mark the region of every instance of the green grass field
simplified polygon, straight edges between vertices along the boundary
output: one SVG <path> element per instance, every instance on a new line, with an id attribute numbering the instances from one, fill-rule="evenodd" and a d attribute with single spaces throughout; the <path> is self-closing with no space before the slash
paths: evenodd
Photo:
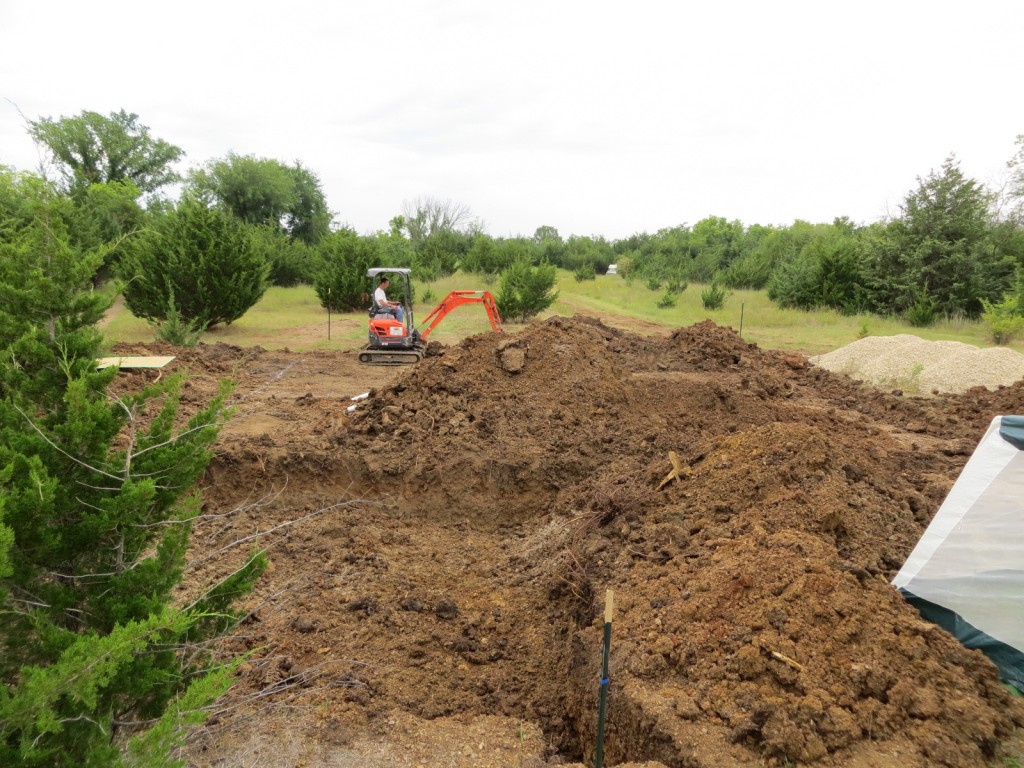
<path id="1" fill-rule="evenodd" d="M 911 334 L 930 340 L 953 340 L 981 347 L 992 346 L 983 323 L 963 320 L 942 321 L 929 328 L 913 328 L 902 320 L 866 315 L 844 316 L 832 311 L 803 312 L 776 308 L 763 291 L 732 291 L 721 310 L 708 311 L 703 308 L 700 295 L 704 286 L 692 284 L 679 296 L 676 306 L 665 309 L 657 307 L 662 291 L 652 291 L 639 281 L 630 283 L 619 276 L 598 276 L 596 280 L 577 282 L 570 272 L 559 271 L 557 302 L 540 317 L 584 313 L 603 318 L 608 324 L 642 333 L 654 333 L 707 320 L 741 331 L 744 339 L 765 348 L 819 354 L 834 350 L 867 335 Z M 310 286 L 271 288 L 259 303 L 232 325 L 215 327 L 202 336 L 201 342 L 299 350 L 360 347 L 366 338 L 366 312 L 327 315 Z M 491 329 L 482 306 L 469 305 L 453 310 L 430 337 L 445 344 L 455 343 L 466 336 Z M 417 286 L 417 294 L 428 299 L 415 304 L 415 317 L 417 324 L 450 290 L 497 290 L 497 285 L 487 285 L 479 275 L 459 273 L 442 280 Z M 155 340 L 154 329 L 145 321 L 134 317 L 120 304 L 111 311 L 103 331 L 108 345 L 118 342 L 147 342 Z M 1009 346 L 1024 353 L 1024 340 L 1016 340 Z M 506 329 L 512 333 L 522 326 L 506 323 Z"/>

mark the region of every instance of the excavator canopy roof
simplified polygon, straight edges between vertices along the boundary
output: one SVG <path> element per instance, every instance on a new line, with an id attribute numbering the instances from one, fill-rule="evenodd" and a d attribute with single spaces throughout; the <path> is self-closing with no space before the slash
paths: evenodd
<path id="1" fill-rule="evenodd" d="M 373 278 L 380 274 L 387 273 L 394 274 L 398 274 L 406 276 L 410 275 L 412 271 L 411 268 L 392 268 L 374 267 L 367 270 L 367 276 Z"/>

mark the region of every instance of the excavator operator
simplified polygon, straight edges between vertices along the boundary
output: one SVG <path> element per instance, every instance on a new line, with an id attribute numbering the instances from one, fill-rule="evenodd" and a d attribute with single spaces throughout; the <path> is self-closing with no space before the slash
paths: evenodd
<path id="1" fill-rule="evenodd" d="M 399 322 L 404 322 L 404 310 L 401 303 L 389 301 L 386 295 L 386 291 L 389 286 L 389 278 L 386 276 L 382 276 L 378 287 L 374 293 L 374 301 L 378 308 L 379 313 L 393 314 Z"/>

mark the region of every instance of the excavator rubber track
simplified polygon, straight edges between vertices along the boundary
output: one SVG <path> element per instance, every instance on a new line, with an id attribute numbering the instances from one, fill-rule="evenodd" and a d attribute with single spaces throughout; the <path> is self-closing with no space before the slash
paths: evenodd
<path id="1" fill-rule="evenodd" d="M 378 349 L 365 349 L 359 352 L 358 359 L 360 363 L 369 365 L 393 366 L 414 364 L 423 359 L 423 350 L 415 349 L 398 350 Z"/>

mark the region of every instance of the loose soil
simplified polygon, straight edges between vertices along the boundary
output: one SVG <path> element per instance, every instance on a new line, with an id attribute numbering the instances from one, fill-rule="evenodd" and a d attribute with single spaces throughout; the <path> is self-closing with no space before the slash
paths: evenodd
<path id="1" fill-rule="evenodd" d="M 244 606 L 249 613 L 226 650 L 250 653 L 221 709 L 187 746 L 190 766 L 547 766 L 593 762 L 605 590 L 616 594 L 605 764 L 686 767 L 802 765 L 872 768 L 1002 765 L 1024 714 L 986 658 L 922 619 L 889 584 L 994 415 L 1024 411 L 1024 384 L 925 399 L 900 397 L 813 366 L 803 356 L 764 351 L 709 321 L 661 336 L 639 336 L 589 318 L 555 318 L 510 335 L 484 334 L 434 352 L 414 368 L 362 368 L 351 351 L 294 353 L 217 345 L 175 350 L 158 344 L 118 346 L 114 354 L 177 354 L 173 368 L 188 372 L 183 407 L 192 412 L 210 400 L 222 378 L 233 379 L 236 415 L 223 429 L 203 485 L 203 519 L 196 525 L 185 597 L 242 562 L 254 546 L 267 549 L 272 565 Z M 123 371 L 120 385 L 130 389 L 158 376 L 154 371 Z"/>

